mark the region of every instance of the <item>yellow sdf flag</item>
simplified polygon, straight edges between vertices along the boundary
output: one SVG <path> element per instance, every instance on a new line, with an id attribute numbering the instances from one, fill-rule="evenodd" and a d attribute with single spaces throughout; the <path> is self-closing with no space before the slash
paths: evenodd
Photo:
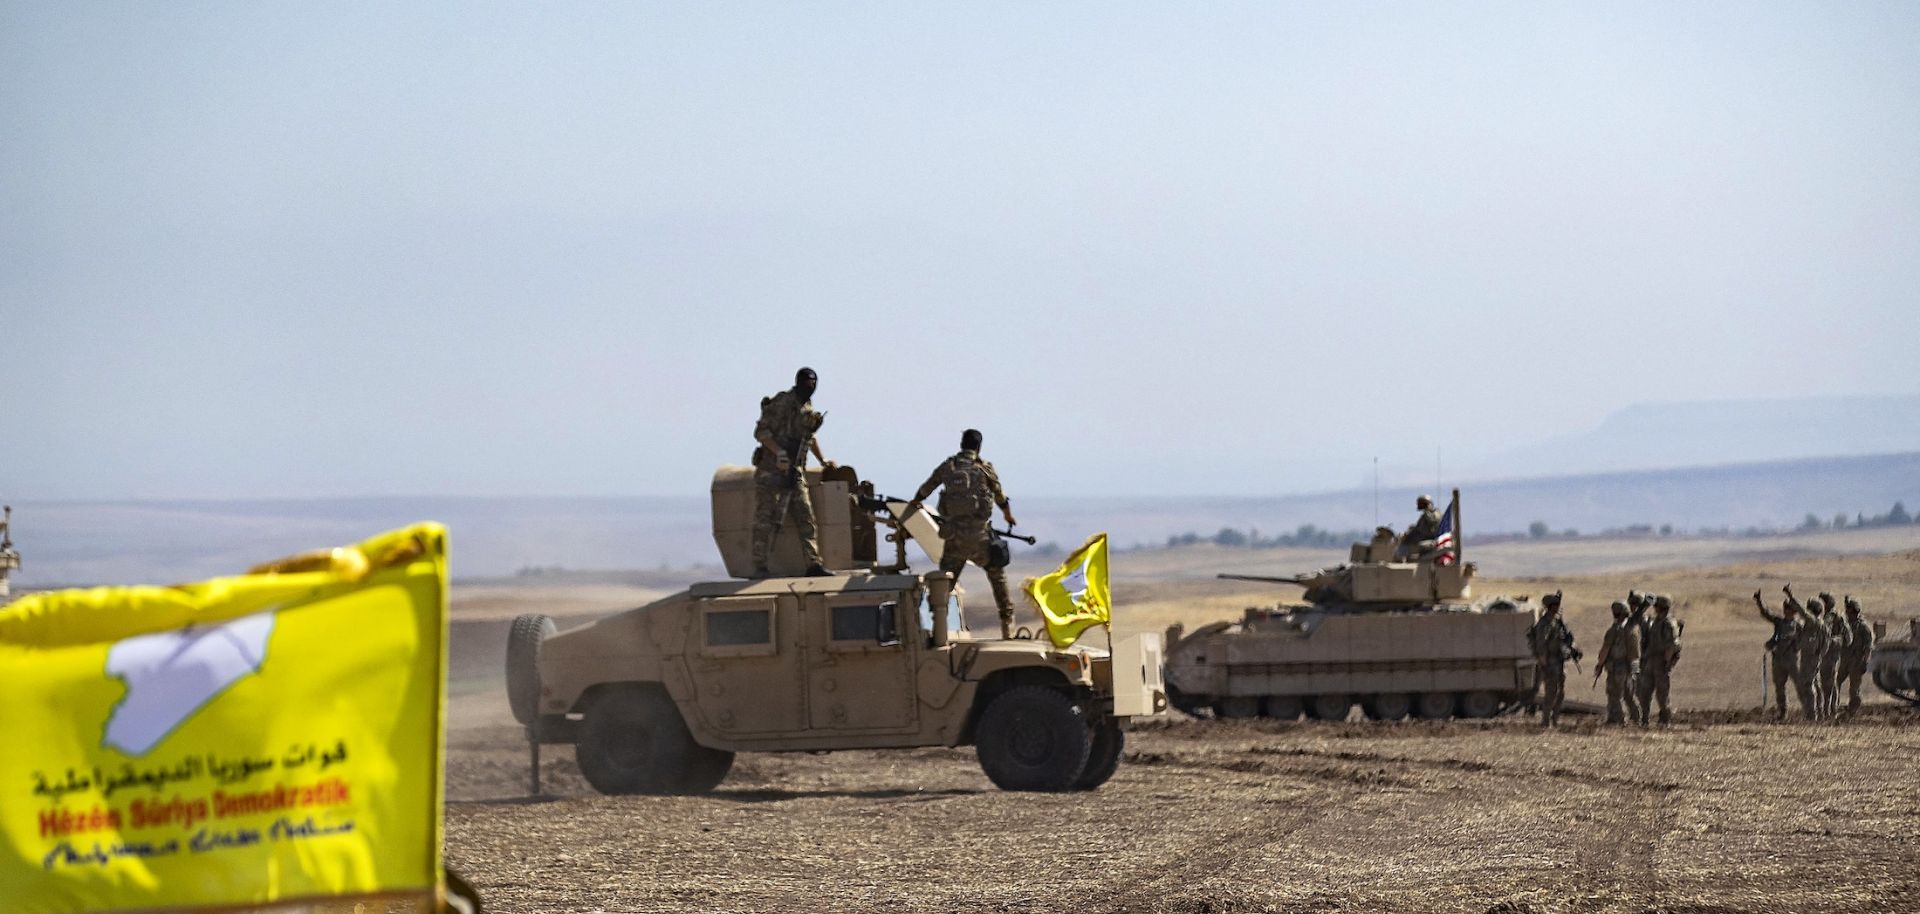
<path id="1" fill-rule="evenodd" d="M 444 527 L 422 523 L 347 547 L 298 556 L 237 576 L 180 586 L 104 588 L 32 594 L 0 611 L 0 909 L 10 914 L 187 910 L 374 897 L 432 899 L 439 884 L 447 571 Z"/>
<path id="2" fill-rule="evenodd" d="M 1041 614 L 1050 640 L 1058 648 L 1070 647 L 1089 627 L 1110 623 L 1111 615 L 1107 534 L 1099 533 L 1070 555 L 1055 572 L 1024 581 L 1024 589 Z"/>

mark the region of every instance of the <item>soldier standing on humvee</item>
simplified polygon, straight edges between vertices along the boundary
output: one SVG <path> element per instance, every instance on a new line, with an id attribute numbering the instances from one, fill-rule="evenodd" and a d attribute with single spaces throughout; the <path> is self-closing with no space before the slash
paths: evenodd
<path id="1" fill-rule="evenodd" d="M 1004 565 L 991 560 L 989 527 L 993 508 L 997 505 L 1010 528 L 1016 523 L 994 467 L 978 455 L 984 438 L 977 429 L 964 430 L 958 452 L 938 465 L 912 498 L 907 512 L 917 511 L 936 487 L 941 489 L 939 508 L 943 545 L 939 569 L 957 578 L 969 560 L 985 570 L 999 611 L 1003 638 L 1012 638 L 1014 611 L 1007 587 Z"/>
<path id="2" fill-rule="evenodd" d="M 1642 628 L 1643 644 L 1639 690 L 1641 724 L 1645 727 L 1652 703 L 1657 699 L 1659 706 L 1658 722 L 1664 727 L 1670 725 L 1670 674 L 1679 657 L 1681 629 L 1670 616 L 1672 605 L 1669 597 L 1661 595 L 1652 599 L 1654 617 Z"/>
<path id="3" fill-rule="evenodd" d="M 1791 679 L 1807 717 L 1811 719 L 1813 712 L 1813 700 L 1809 683 L 1799 667 L 1801 632 L 1804 626 L 1798 603 L 1790 598 L 1783 603 L 1783 615 L 1776 615 L 1767 609 L 1760 590 L 1755 590 L 1753 599 L 1762 616 L 1774 626 L 1774 634 L 1765 642 L 1771 661 L 1771 678 L 1774 690 L 1776 707 L 1776 719 L 1784 721 L 1787 711 L 1786 683 Z"/>
<path id="4" fill-rule="evenodd" d="M 1629 691 L 1635 678 L 1639 649 L 1638 635 L 1628 618 L 1629 611 L 1626 602 L 1615 601 L 1611 607 L 1614 623 L 1606 632 L 1596 664 L 1606 677 L 1607 709 L 1606 724 L 1624 724 L 1623 705 L 1631 707 L 1632 703 Z"/>
<path id="5" fill-rule="evenodd" d="M 1847 707 L 1848 714 L 1856 713 L 1861 704 L 1860 689 L 1862 679 L 1867 672 L 1869 659 L 1875 642 L 1874 630 L 1861 616 L 1861 605 L 1849 595 L 1845 597 L 1845 612 L 1849 635 L 1842 661 L 1841 673 L 1848 685 L 1849 697 Z"/>
<path id="6" fill-rule="evenodd" d="M 1584 655 L 1577 649 L 1573 635 L 1560 616 L 1561 593 L 1557 591 L 1542 598 L 1543 614 L 1529 630 L 1528 639 L 1544 694 L 1540 698 L 1540 714 L 1542 727 L 1556 726 L 1563 705 L 1565 688 L 1564 666 L 1569 659 L 1576 661 Z"/>
<path id="7" fill-rule="evenodd" d="M 756 501 L 751 553 L 754 577 L 768 577 L 768 560 L 777 528 L 790 520 L 799 537 L 809 576 L 829 575 L 822 561 L 804 470 L 808 450 L 827 468 L 835 465 L 823 457 L 816 435 L 825 415 L 813 409 L 810 400 L 817 387 L 817 374 L 805 366 L 796 373 L 794 386 L 763 399 L 754 437 L 758 445 L 753 455 Z"/>
<path id="8" fill-rule="evenodd" d="M 1827 633 L 1827 644 L 1819 670 L 1819 676 L 1822 700 L 1821 715 L 1829 719 L 1837 717 L 1840 709 L 1839 697 L 1840 669 L 1851 638 L 1851 629 L 1836 609 L 1836 601 L 1830 593 L 1822 592 L 1818 596 L 1819 603 L 1815 613 Z"/>
<path id="9" fill-rule="evenodd" d="M 1431 547 L 1439 532 L 1441 517 L 1435 509 L 1432 499 L 1426 495 L 1420 495 L 1416 501 L 1416 506 L 1422 513 L 1402 536 L 1396 552 L 1396 559 L 1416 558 Z"/>

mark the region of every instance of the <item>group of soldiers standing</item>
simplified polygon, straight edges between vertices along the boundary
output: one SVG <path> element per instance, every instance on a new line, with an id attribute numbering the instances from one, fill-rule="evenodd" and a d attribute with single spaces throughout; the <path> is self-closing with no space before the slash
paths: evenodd
<path id="1" fill-rule="evenodd" d="M 1629 719 L 1643 727 L 1651 725 L 1653 705 L 1657 702 L 1659 725 L 1671 725 L 1670 689 L 1672 671 L 1679 661 L 1684 624 L 1672 618 L 1673 603 L 1668 596 L 1630 592 L 1626 600 L 1611 603 L 1613 621 L 1604 636 L 1596 665 L 1596 678 L 1604 676 L 1607 685 L 1607 724 L 1623 724 Z M 1543 614 L 1529 631 L 1529 643 L 1536 663 L 1537 699 L 1542 727 L 1557 726 L 1564 702 L 1566 662 L 1577 663 L 1585 655 L 1576 647 L 1574 636 L 1560 615 L 1562 594 L 1558 591 L 1543 598 Z"/>
<path id="2" fill-rule="evenodd" d="M 1850 694 L 1844 712 L 1851 714 L 1859 709 L 1861 680 L 1865 677 L 1875 638 L 1872 628 L 1861 616 L 1861 605 L 1850 595 L 1844 598 L 1845 618 L 1835 611 L 1836 601 L 1832 595 L 1824 592 L 1803 604 L 1794 596 L 1790 584 L 1783 587 L 1784 597 L 1781 614 L 1770 612 L 1759 589 L 1752 596 L 1761 615 L 1775 627 L 1767 643 L 1777 718 L 1784 719 L 1787 712 L 1786 683 L 1792 682 L 1806 720 L 1831 719 L 1843 713 L 1839 701 L 1840 684 L 1844 681 Z"/>
<path id="3" fill-rule="evenodd" d="M 766 577 L 772 545 L 782 525 L 790 522 L 799 540 L 809 576 L 829 575 L 820 553 L 812 506 L 804 479 L 804 466 L 809 453 L 828 469 L 836 465 L 823 456 L 817 435 L 826 414 L 813 408 L 811 401 L 819 380 L 812 368 L 798 370 L 793 387 L 764 398 L 754 432 L 755 522 L 751 546 L 754 577 Z M 983 434 L 969 428 L 962 433 L 959 451 L 941 462 L 914 495 L 907 512 L 917 511 L 936 488 L 940 489 L 939 510 L 942 542 L 940 570 L 957 577 L 970 561 L 985 569 L 999 613 L 1003 636 L 1012 638 L 1014 613 L 1003 564 L 990 559 L 992 513 L 997 507 L 1010 529 L 1016 522 L 994 466 L 980 456 Z"/>
<path id="4" fill-rule="evenodd" d="M 1830 719 L 1855 712 L 1862 703 L 1860 689 L 1875 641 L 1874 630 L 1861 615 L 1861 604 L 1851 596 L 1844 597 L 1844 619 L 1832 595 L 1824 592 L 1802 604 L 1787 584 L 1781 613 L 1770 612 L 1759 590 L 1752 596 L 1759 611 L 1774 627 L 1773 636 L 1766 641 L 1777 717 L 1784 720 L 1787 708 L 1787 683 L 1792 682 L 1806 720 Z M 1613 622 L 1604 635 L 1594 674 L 1606 680 L 1607 724 L 1624 724 L 1629 720 L 1648 727 L 1656 702 L 1661 726 L 1671 724 L 1670 693 L 1671 674 L 1680 657 L 1684 623 L 1673 619 L 1670 597 L 1631 591 L 1626 600 L 1611 603 Z M 1536 662 L 1536 700 L 1543 727 L 1557 725 L 1565 694 L 1565 665 L 1584 657 L 1560 614 L 1561 592 L 1543 597 L 1543 614 L 1529 631 L 1529 643 Z M 1843 709 L 1839 696 L 1843 683 L 1849 696 Z"/>

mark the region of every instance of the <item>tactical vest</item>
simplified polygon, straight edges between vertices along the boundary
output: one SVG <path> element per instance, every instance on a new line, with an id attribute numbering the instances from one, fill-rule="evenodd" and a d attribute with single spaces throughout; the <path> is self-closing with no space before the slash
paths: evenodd
<path id="1" fill-rule="evenodd" d="M 964 452 L 951 458 L 949 471 L 942 483 L 942 491 L 939 502 L 940 513 L 947 519 L 959 521 L 974 521 L 990 519 L 994 503 L 988 471 L 976 457 L 970 457 Z"/>

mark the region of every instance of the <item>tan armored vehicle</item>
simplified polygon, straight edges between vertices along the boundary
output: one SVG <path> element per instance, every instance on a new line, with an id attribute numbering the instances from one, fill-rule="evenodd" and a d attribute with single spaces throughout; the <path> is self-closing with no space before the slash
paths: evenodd
<path id="1" fill-rule="evenodd" d="M 1306 713 L 1320 720 L 1344 721 L 1357 703 L 1369 719 L 1488 717 L 1531 700 L 1535 666 L 1526 634 L 1539 614 L 1525 599 L 1473 600 L 1470 590 L 1476 566 L 1459 561 L 1460 542 L 1409 561 L 1394 561 L 1400 545 L 1391 531 L 1382 530 L 1370 543 L 1353 545 L 1349 564 L 1298 577 L 1267 578 L 1226 575 L 1220 577 L 1294 584 L 1304 588 L 1304 603 L 1248 609 L 1241 620 L 1211 623 L 1187 634 L 1178 624 L 1167 631 L 1165 686 L 1174 706 L 1188 713 L 1233 718 L 1264 716 L 1292 720 Z M 1458 518 L 1458 492 L 1449 511 Z"/>
<path id="2" fill-rule="evenodd" d="M 912 538 L 937 561 L 939 543 L 934 517 L 923 511 L 906 514 L 906 501 L 881 498 L 848 467 L 806 473 L 828 576 L 795 577 L 803 566 L 795 533 L 780 530 L 769 565 L 775 578 L 702 583 L 667 598 L 558 634 L 547 616 L 526 615 L 514 620 L 507 652 L 509 696 L 514 713 L 538 742 L 575 744 L 577 764 L 591 785 L 605 793 L 689 793 L 710 790 L 724 779 L 736 753 L 974 745 L 985 774 L 1002 789 L 1055 791 L 1094 789 L 1113 775 L 1122 755 L 1124 719 L 1165 709 L 1157 634 L 1130 638 L 1109 651 L 1079 644 L 1060 651 L 1044 640 L 975 640 L 961 610 L 962 592 L 945 573 L 909 571 L 905 543 Z M 754 496 L 751 468 L 722 467 L 711 489 L 714 537 L 729 573 L 747 573 Z M 889 561 L 879 559 L 881 531 L 894 548 Z"/>
<path id="3" fill-rule="evenodd" d="M 1920 619 L 1909 620 L 1909 632 L 1905 639 L 1895 641 L 1877 640 L 1869 659 L 1868 669 L 1873 682 L 1885 692 L 1909 704 L 1920 705 Z M 1884 630 L 1879 634 L 1884 639 Z"/>

